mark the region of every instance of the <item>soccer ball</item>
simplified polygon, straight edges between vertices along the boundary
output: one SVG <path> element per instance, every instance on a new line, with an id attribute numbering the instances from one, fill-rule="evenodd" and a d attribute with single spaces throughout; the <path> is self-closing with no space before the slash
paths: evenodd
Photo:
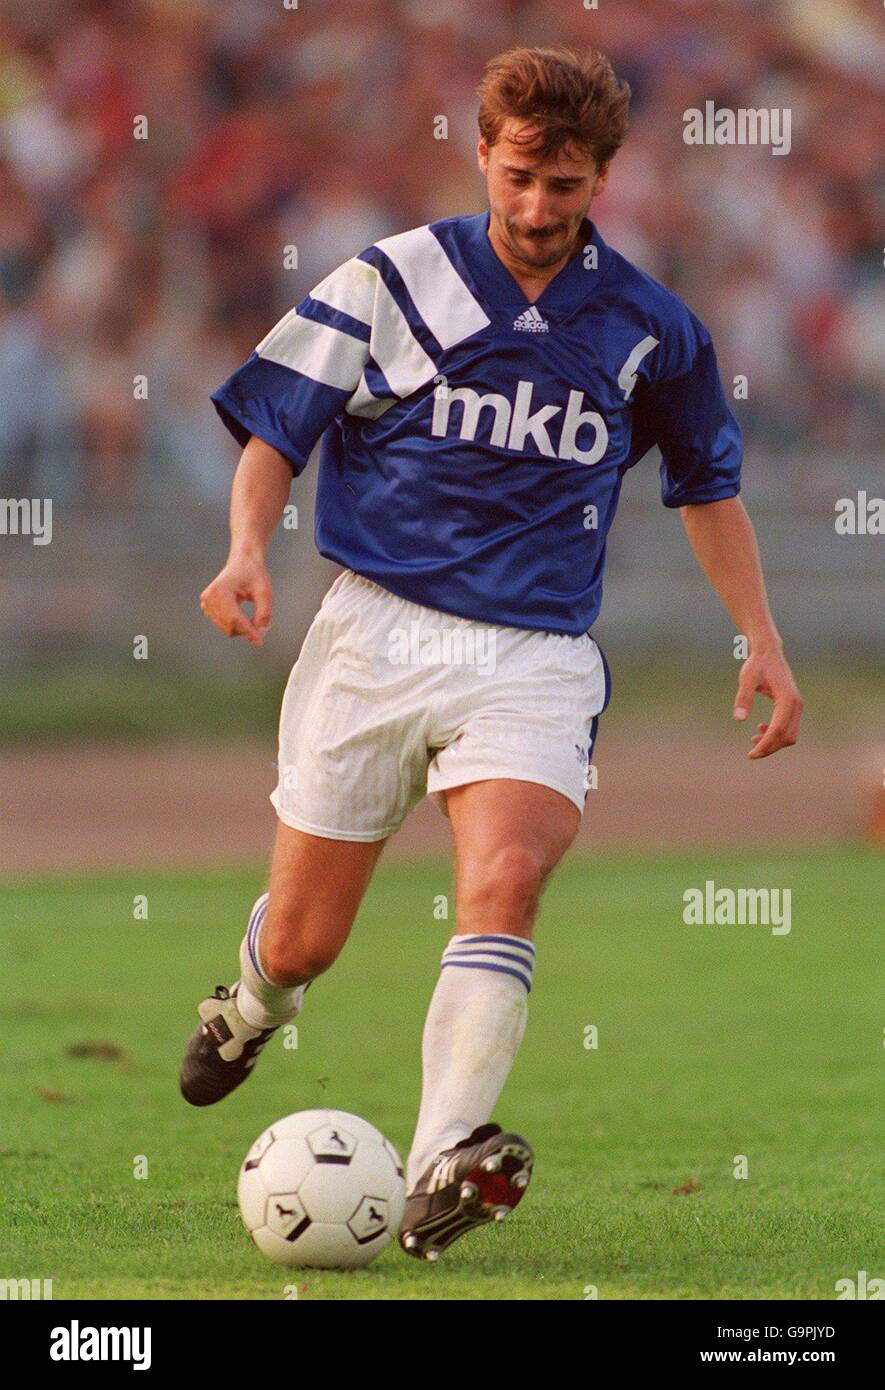
<path id="1" fill-rule="evenodd" d="M 243 1222 L 259 1249 L 275 1264 L 293 1267 L 339 1268 L 365 1266 L 383 1251 L 399 1230 L 406 1196 L 402 1163 L 392 1144 L 366 1120 L 344 1111 L 317 1109 L 294 1113 L 273 1124 L 260 1135 L 247 1154 L 239 1174 L 238 1199 Z"/>

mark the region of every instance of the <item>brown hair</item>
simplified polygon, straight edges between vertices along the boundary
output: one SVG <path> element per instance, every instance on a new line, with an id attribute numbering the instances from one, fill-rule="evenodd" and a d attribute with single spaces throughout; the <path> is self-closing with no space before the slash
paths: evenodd
<path id="1" fill-rule="evenodd" d="M 607 57 L 593 49 L 579 52 L 564 48 L 533 48 L 515 47 L 489 60 L 477 91 L 480 99 L 479 129 L 488 146 L 495 144 L 508 117 L 530 120 L 539 133 L 525 132 L 514 143 L 530 146 L 531 152 L 544 160 L 570 143 L 591 154 L 600 168 L 612 158 L 625 139 L 628 127 L 629 85 L 617 78 Z"/>

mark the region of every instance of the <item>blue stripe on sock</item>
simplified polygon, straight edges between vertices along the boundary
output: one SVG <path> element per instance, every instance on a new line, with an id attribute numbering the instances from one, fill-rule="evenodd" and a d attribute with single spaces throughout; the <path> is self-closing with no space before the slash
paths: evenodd
<path id="1" fill-rule="evenodd" d="M 531 992 L 531 983 L 522 972 L 506 966 L 483 963 L 444 959 L 441 964 L 441 969 L 450 966 L 460 968 L 484 970 L 497 973 L 503 973 L 517 978 L 525 987 L 527 992 Z"/>
<path id="2" fill-rule="evenodd" d="M 270 983 L 260 965 L 257 952 L 257 938 L 266 914 L 269 898 L 265 898 L 260 908 L 254 912 L 247 931 L 247 949 L 254 968 L 260 978 Z"/>
<path id="3" fill-rule="evenodd" d="M 442 958 L 443 962 L 447 960 L 458 959 L 479 955 L 492 956 L 498 959 L 511 961 L 522 965 L 531 973 L 533 962 L 519 955 L 504 950 L 479 947 L 474 950 L 447 950 Z"/>
<path id="4" fill-rule="evenodd" d="M 263 915 L 269 902 L 269 894 L 263 894 L 257 901 L 253 908 L 248 925 L 250 930 L 255 925 L 258 918 Z"/>
<path id="5" fill-rule="evenodd" d="M 263 980 L 267 980 L 258 962 L 252 940 L 247 938 L 247 947 L 250 958 L 257 975 Z"/>
<path id="6" fill-rule="evenodd" d="M 260 930 L 266 915 L 266 904 L 254 917 L 247 930 L 247 936 L 250 942 L 254 942 Z"/>
<path id="7" fill-rule="evenodd" d="M 525 939 L 514 936 L 501 934 L 463 934 L 465 935 L 453 937 L 450 946 L 455 942 L 461 942 L 475 944 L 482 942 L 494 942 L 508 945 L 515 949 L 524 950 L 534 956 L 536 952 L 533 944 Z"/>

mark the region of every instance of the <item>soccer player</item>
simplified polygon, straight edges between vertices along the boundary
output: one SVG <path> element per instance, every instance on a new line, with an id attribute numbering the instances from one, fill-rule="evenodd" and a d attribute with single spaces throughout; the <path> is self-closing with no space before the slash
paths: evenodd
<path id="1" fill-rule="evenodd" d="M 761 759 L 796 741 L 802 704 L 767 602 L 753 529 L 739 497 L 742 438 L 724 397 L 709 332 L 679 298 L 608 246 L 587 213 L 626 134 L 629 92 L 601 53 L 516 48 L 491 60 L 480 87 L 478 162 L 487 184 L 488 212 L 447 218 L 382 240 L 336 269 L 278 323 L 211 400 L 243 449 L 232 487 L 230 557 L 201 597 L 202 610 L 222 631 L 259 647 L 272 616 L 265 548 L 315 443 L 322 438 L 316 513 L 317 549 L 342 566 L 309 630 L 282 699 L 275 806 L 278 822 L 268 887 L 254 906 L 241 947 L 239 981 L 203 1001 L 181 1072 L 182 1093 L 194 1106 L 215 1103 L 245 1079 L 274 1030 L 300 1012 L 308 989 L 341 952 L 382 847 L 425 793 L 450 817 L 455 843 L 457 928 L 444 951 L 424 1030 L 422 1099 L 406 1174 L 408 1197 L 399 1241 L 411 1255 L 432 1259 L 467 1230 L 515 1207 L 531 1175 L 529 1142 L 489 1121 L 524 1034 L 535 954 L 533 926 L 542 889 L 579 828 L 597 722 L 611 691 L 606 662 L 590 631 L 600 607 L 606 541 L 625 473 L 658 445 L 663 503 L 680 511 L 694 553 L 751 649 L 741 671 L 733 715 L 746 719 L 757 691 L 774 701 L 770 723 L 759 725 L 749 757 Z"/>

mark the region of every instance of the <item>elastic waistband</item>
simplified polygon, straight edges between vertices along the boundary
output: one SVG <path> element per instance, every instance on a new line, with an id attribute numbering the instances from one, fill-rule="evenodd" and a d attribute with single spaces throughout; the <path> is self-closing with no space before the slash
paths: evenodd
<path id="1" fill-rule="evenodd" d="M 544 639 L 549 643 L 573 650 L 584 638 L 596 642 L 590 632 L 575 636 L 563 633 L 557 633 L 544 629 L 522 628 L 468 617 L 433 608 L 396 594 L 363 575 L 351 569 L 345 569 L 336 579 L 325 595 L 323 605 L 338 595 L 346 596 L 353 592 L 362 590 L 366 593 L 385 600 L 389 603 L 413 610 L 416 617 L 425 615 L 438 625 L 449 624 L 494 629 L 499 632 L 537 641 Z M 610 690 L 610 677 L 607 663 L 601 648 L 599 648 L 606 674 L 606 687 Z"/>

